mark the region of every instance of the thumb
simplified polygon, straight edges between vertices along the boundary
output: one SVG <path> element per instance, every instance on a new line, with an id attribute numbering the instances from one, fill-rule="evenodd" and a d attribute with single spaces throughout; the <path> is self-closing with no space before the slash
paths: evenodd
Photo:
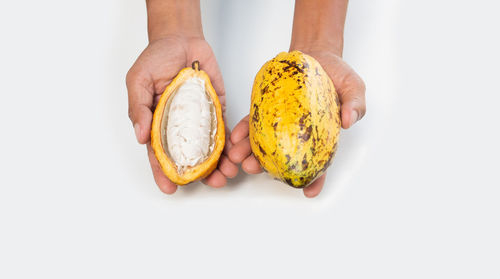
<path id="1" fill-rule="evenodd" d="M 132 122 L 137 141 L 141 144 L 145 144 L 150 141 L 150 134 L 152 118 L 153 115 L 151 110 L 149 107 L 142 105 L 137 105 L 129 107 L 129 116 Z"/>
<path id="2" fill-rule="evenodd" d="M 331 55 L 322 66 L 323 66 L 325 70 L 332 80 L 339 97 L 341 105 L 341 116 L 342 128 L 347 129 L 351 127 L 364 116 L 366 112 L 365 93 L 366 89 L 365 84 L 360 76 L 344 61 L 339 57 L 335 55 Z"/>
<path id="3" fill-rule="evenodd" d="M 366 91 L 365 85 L 361 78 L 356 74 L 352 73 L 351 77 L 340 87 L 338 89 L 339 96 L 341 104 L 341 110 L 342 128 L 347 129 L 351 127 L 366 114 L 365 90 Z"/>
<path id="4" fill-rule="evenodd" d="M 140 144 L 144 144 L 150 141 L 150 133 L 153 114 L 151 109 L 153 104 L 153 92 L 143 85 L 132 75 L 127 75 L 127 83 L 129 106 L 128 112 L 130 120 L 132 121 L 133 126 L 137 140 Z"/>

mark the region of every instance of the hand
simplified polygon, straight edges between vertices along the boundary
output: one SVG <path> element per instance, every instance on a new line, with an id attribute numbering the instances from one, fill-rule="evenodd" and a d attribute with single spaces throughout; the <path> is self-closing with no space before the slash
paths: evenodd
<path id="1" fill-rule="evenodd" d="M 291 50 L 299 50 L 315 58 L 322 66 L 333 81 L 341 103 L 341 112 L 342 128 L 347 129 L 363 117 L 366 111 L 365 100 L 365 85 L 361 78 L 333 51 L 327 48 L 323 49 L 319 48 L 313 49 L 314 48 L 292 47 Z M 247 173 L 255 175 L 263 171 L 258 161 L 252 153 L 249 140 L 249 118 L 247 114 L 235 127 L 231 135 L 231 141 L 233 145 L 228 154 L 231 161 L 237 164 L 241 163 L 242 169 Z M 326 174 L 324 174 L 303 190 L 306 197 L 314 197 L 318 195 L 322 189 L 325 181 Z"/>
<path id="2" fill-rule="evenodd" d="M 176 35 L 169 35 L 151 42 L 128 72 L 126 81 L 128 90 L 129 110 L 129 116 L 132 122 L 138 142 L 147 145 L 147 151 L 155 180 L 161 191 L 167 194 L 172 194 L 177 190 L 177 186 L 164 175 L 151 147 L 150 142 L 150 133 L 153 113 L 154 109 L 166 87 L 182 68 L 189 67 L 193 61 L 198 60 L 202 69 L 208 74 L 217 93 L 224 113 L 225 109 L 225 91 L 222 77 L 214 55 L 208 43 L 201 37 L 184 37 Z M 237 166 L 229 160 L 226 155 L 231 145 L 227 139 L 225 149 L 221 156 L 218 167 L 202 182 L 216 188 L 225 186 L 227 177 L 231 178 L 237 175 L 238 170 Z M 230 132 L 226 129 L 226 135 Z"/>

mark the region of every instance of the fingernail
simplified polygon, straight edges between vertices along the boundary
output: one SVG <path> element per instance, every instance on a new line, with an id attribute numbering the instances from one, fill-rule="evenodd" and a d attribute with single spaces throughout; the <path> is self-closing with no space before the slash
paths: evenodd
<path id="1" fill-rule="evenodd" d="M 136 138 L 139 143 L 140 143 L 140 131 L 141 133 L 140 127 L 138 123 L 134 124 L 134 129 Z"/>
<path id="2" fill-rule="evenodd" d="M 351 122 L 349 127 L 353 126 L 358 119 L 358 113 L 356 111 L 352 111 L 351 116 L 350 122 L 351 120 Z"/>

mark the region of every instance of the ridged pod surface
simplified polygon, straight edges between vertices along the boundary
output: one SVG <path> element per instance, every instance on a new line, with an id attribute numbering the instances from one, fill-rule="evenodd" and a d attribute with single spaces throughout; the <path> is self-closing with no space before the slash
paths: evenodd
<path id="1" fill-rule="evenodd" d="M 310 184 L 328 168 L 335 153 L 341 125 L 340 114 L 340 103 L 332 81 L 322 67 L 314 58 L 298 51 L 293 51 L 289 53 L 283 52 L 265 64 L 256 75 L 252 91 L 249 125 L 250 141 L 253 153 L 263 168 L 273 176 L 294 187 L 301 188 Z"/>

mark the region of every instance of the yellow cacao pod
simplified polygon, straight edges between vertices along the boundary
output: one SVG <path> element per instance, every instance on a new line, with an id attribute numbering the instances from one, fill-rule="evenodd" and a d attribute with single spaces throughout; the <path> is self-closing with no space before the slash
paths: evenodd
<path id="1" fill-rule="evenodd" d="M 341 125 L 340 114 L 340 103 L 332 81 L 322 67 L 314 58 L 299 51 L 281 52 L 276 57 L 264 64 L 256 76 L 253 84 L 249 122 L 249 134 L 252 151 L 262 166 L 268 173 L 293 187 L 300 188 L 307 186 L 324 173 L 330 164 L 335 153 Z"/>
<path id="2" fill-rule="evenodd" d="M 183 185 L 208 176 L 216 167 L 225 143 L 225 129 L 220 102 L 207 74 L 199 68 L 199 62 L 195 60 L 191 68 L 183 68 L 170 84 L 165 89 L 154 112 L 151 133 L 151 145 L 163 172 L 171 181 L 179 185 Z"/>

